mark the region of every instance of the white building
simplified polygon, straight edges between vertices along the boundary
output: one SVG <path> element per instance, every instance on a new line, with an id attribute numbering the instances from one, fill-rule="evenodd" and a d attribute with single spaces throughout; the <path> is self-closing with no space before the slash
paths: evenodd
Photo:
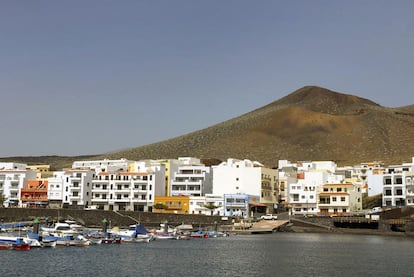
<path id="1" fill-rule="evenodd" d="M 343 215 L 355 212 L 362 210 L 362 192 L 360 186 L 348 183 L 342 183 L 340 184 L 326 184 L 319 187 L 318 192 L 318 209 L 320 214 L 331 215 Z"/>
<path id="2" fill-rule="evenodd" d="M 90 206 L 92 184 L 92 180 L 95 175 L 95 171 L 88 169 L 71 169 L 64 172 L 63 176 L 62 207 L 83 208 Z"/>
<path id="3" fill-rule="evenodd" d="M 47 178 L 48 182 L 48 192 L 49 206 L 52 208 L 61 208 L 62 206 L 63 199 L 64 181 L 64 176 L 65 172 L 63 171 L 55 171 L 57 172 L 53 172 L 53 177 L 51 177 Z"/>
<path id="4" fill-rule="evenodd" d="M 100 209 L 108 210 L 121 211 L 126 210 L 151 212 L 154 201 L 154 197 L 156 194 L 156 176 L 155 172 L 151 173 L 127 172 L 102 172 L 97 174 L 92 182 L 92 197 L 91 201 L 92 205 L 96 206 Z M 160 189 L 164 188 L 163 183 Z"/>
<path id="5" fill-rule="evenodd" d="M 406 205 L 409 206 L 414 206 L 414 172 L 408 172 L 410 173 L 406 173 L 405 179 L 406 191 Z"/>
<path id="6" fill-rule="evenodd" d="M 292 214 L 315 214 L 318 212 L 317 199 L 317 192 L 320 186 L 327 183 L 335 183 L 342 182 L 346 178 L 342 175 L 336 172 L 336 164 L 331 161 L 300 161 L 294 164 L 284 160 L 278 162 L 282 166 L 279 170 L 279 183 L 282 188 L 282 181 L 286 197 L 285 203 L 291 210 Z"/>
<path id="7" fill-rule="evenodd" d="M 189 213 L 191 214 L 214 215 L 224 215 L 224 200 L 223 196 L 217 196 L 210 194 L 209 194 L 205 196 L 190 196 L 189 202 L 190 201 Z"/>
<path id="8" fill-rule="evenodd" d="M 180 163 L 182 164 L 177 167 L 175 172 L 170 172 L 171 177 L 170 192 L 170 196 L 177 196 L 181 195 L 194 196 L 204 196 L 205 194 L 212 193 L 212 179 L 211 168 L 202 164 L 199 159 L 191 158 L 179 158 Z"/>
<path id="9" fill-rule="evenodd" d="M 248 160 L 229 159 L 216 166 L 213 166 L 213 195 L 235 195 L 240 194 L 252 196 L 259 201 L 253 201 L 255 205 L 256 202 L 266 204 L 266 212 L 274 213 L 275 205 L 278 205 L 278 173 L 276 169 L 265 168 L 262 164 Z"/>
<path id="10" fill-rule="evenodd" d="M 383 201 L 382 205 L 385 207 L 397 207 L 405 205 L 406 197 L 406 176 L 407 172 L 399 171 L 392 171 L 394 172 L 383 174 Z"/>
<path id="11" fill-rule="evenodd" d="M 28 180 L 36 180 L 36 172 L 32 170 L 27 170 L 25 164 L 13 163 L 0 163 L 0 192 L 6 199 L 4 203 L 0 203 L 0 206 L 3 205 L 7 207 L 10 206 L 16 206 L 21 207 L 21 190 L 24 186 Z"/>
<path id="12" fill-rule="evenodd" d="M 129 165 L 133 162 L 126 159 L 112 160 L 106 159 L 102 159 L 104 160 L 81 161 L 77 161 L 73 162 L 72 167 L 72 169 L 91 169 L 95 171 L 96 173 L 103 172 L 128 171 Z"/>
<path id="13" fill-rule="evenodd" d="M 400 165 L 392 165 L 387 167 L 383 176 L 383 201 L 382 205 L 385 207 L 400 207 L 406 205 L 412 204 L 412 189 L 412 175 L 414 171 L 414 156 L 411 163 L 404 163 Z"/>

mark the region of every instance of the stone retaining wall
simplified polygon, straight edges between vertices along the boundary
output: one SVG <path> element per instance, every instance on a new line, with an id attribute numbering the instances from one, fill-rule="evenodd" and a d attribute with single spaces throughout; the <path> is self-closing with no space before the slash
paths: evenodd
<path id="1" fill-rule="evenodd" d="M 155 228 L 159 227 L 160 223 L 164 223 L 167 221 L 169 225 L 192 224 L 194 228 L 202 227 L 203 228 L 216 225 L 231 224 L 231 217 L 227 221 L 221 220 L 221 216 L 189 215 L 158 213 L 138 212 L 126 211 L 120 212 L 97 210 L 54 209 L 17 208 L 0 208 L 0 220 L 5 223 L 8 222 L 32 222 L 37 217 L 43 224 L 47 218 L 49 223 L 68 219 L 76 221 L 88 227 L 101 227 L 105 218 L 111 226 L 127 227 L 129 225 L 139 222 L 148 228 Z"/>

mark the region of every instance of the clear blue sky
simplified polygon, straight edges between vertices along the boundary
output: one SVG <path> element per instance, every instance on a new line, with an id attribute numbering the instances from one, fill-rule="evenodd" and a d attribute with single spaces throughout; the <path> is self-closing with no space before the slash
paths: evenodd
<path id="1" fill-rule="evenodd" d="M 336 91 L 367 98 L 383 106 L 394 107 L 414 104 L 414 1 L 347 0 L 303 1 L 149 0 L 144 1 L 64 0 L 1 0 L 0 5 L 0 131 L 0 156 L 33 155 L 65 155 L 96 154 L 153 143 L 201 129 L 243 114 L 279 99 L 305 85 L 317 85 Z"/>

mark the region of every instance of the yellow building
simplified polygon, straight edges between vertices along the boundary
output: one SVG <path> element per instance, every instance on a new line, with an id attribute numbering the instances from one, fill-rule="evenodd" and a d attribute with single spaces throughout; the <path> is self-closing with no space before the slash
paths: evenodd
<path id="1" fill-rule="evenodd" d="M 52 173 L 51 171 L 50 173 L 50 165 L 29 165 L 25 167 L 36 172 L 36 178 L 39 179 L 44 178 L 51 177 Z"/>
<path id="2" fill-rule="evenodd" d="M 190 200 L 189 196 L 155 196 L 153 210 L 154 213 L 165 213 L 184 214 L 188 214 L 189 212 L 190 204 Z"/>

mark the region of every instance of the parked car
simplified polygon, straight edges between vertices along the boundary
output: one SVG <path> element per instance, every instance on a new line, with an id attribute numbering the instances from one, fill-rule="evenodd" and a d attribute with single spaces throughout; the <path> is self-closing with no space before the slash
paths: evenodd
<path id="1" fill-rule="evenodd" d="M 266 215 L 262 215 L 260 218 L 264 220 L 277 220 L 277 215 L 269 214 L 264 214 Z"/>
<path id="2" fill-rule="evenodd" d="M 373 207 L 371 211 L 371 213 L 378 213 L 383 211 L 384 210 L 380 207 Z"/>

